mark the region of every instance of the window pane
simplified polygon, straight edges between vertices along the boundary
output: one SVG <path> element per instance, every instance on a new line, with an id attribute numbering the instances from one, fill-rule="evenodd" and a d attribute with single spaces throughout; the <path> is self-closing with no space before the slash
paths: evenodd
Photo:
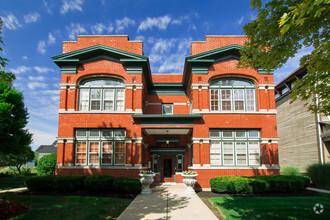
<path id="1" fill-rule="evenodd" d="M 113 111 L 114 110 L 114 106 L 113 101 L 108 101 L 104 100 L 104 110 L 112 110 Z"/>
<path id="2" fill-rule="evenodd" d="M 223 136 L 221 137 L 226 138 L 232 138 L 233 136 L 233 131 L 231 130 L 224 130 L 223 132 Z"/>
<path id="3" fill-rule="evenodd" d="M 162 107 L 162 113 L 165 114 L 173 114 L 173 105 L 171 104 L 163 104 Z"/>
<path id="4" fill-rule="evenodd" d="M 76 132 L 76 136 L 79 137 L 86 137 L 86 132 L 87 134 L 86 130 L 77 130 Z"/>
<path id="5" fill-rule="evenodd" d="M 76 144 L 76 164 L 86 164 L 86 156 L 87 146 L 87 142 L 83 142 L 79 141 Z"/>
<path id="6" fill-rule="evenodd" d="M 108 138 L 113 136 L 113 131 L 111 130 L 103 130 L 102 132 L 102 136 Z"/>
<path id="7" fill-rule="evenodd" d="M 104 89 L 104 95 L 103 99 L 106 100 L 114 100 L 114 90 L 112 89 Z"/>
<path id="8" fill-rule="evenodd" d="M 125 142 L 115 142 L 115 164 L 124 164 L 125 162 Z"/>
<path id="9" fill-rule="evenodd" d="M 80 93 L 79 98 L 80 96 L 79 105 L 79 110 L 88 111 L 89 97 L 89 89 L 80 89 Z"/>
<path id="10" fill-rule="evenodd" d="M 125 142 L 115 142 L 115 152 L 118 153 L 120 152 L 123 153 L 125 152 Z"/>
<path id="11" fill-rule="evenodd" d="M 218 130 L 210 130 L 210 137 L 215 137 L 213 138 L 220 137 L 220 131 Z"/>
<path id="12" fill-rule="evenodd" d="M 126 136 L 125 131 L 126 130 L 116 130 L 114 131 L 115 133 L 115 137 L 125 137 Z"/>
<path id="13" fill-rule="evenodd" d="M 89 145 L 89 164 L 99 164 L 99 142 L 90 142 Z"/>
<path id="14" fill-rule="evenodd" d="M 224 165 L 233 165 L 234 163 L 234 155 L 233 142 L 223 142 L 223 154 L 224 160 L 223 158 L 224 162 L 223 160 Z"/>
<path id="15" fill-rule="evenodd" d="M 235 110 L 244 110 L 244 90 L 240 89 L 235 89 L 234 92 L 234 98 Z"/>
<path id="16" fill-rule="evenodd" d="M 99 137 L 99 130 L 90 130 L 89 136 L 92 137 Z"/>
<path id="17" fill-rule="evenodd" d="M 78 141 L 76 145 L 77 149 L 76 147 L 76 152 L 81 153 L 86 153 L 87 146 L 87 142 L 84 142 Z"/>
<path id="18" fill-rule="evenodd" d="M 219 90 L 217 89 L 212 89 L 211 92 L 211 110 L 214 111 L 218 111 L 219 109 Z"/>
<path id="19" fill-rule="evenodd" d="M 89 151 L 91 153 L 98 153 L 99 151 L 99 142 L 90 142 Z"/>
<path id="20" fill-rule="evenodd" d="M 221 143 L 218 141 L 212 141 L 210 145 L 210 164 L 213 165 L 221 165 Z"/>
<path id="21" fill-rule="evenodd" d="M 231 90 L 221 90 L 221 96 L 222 101 L 221 103 L 223 112 L 224 111 L 231 111 Z"/>
<path id="22" fill-rule="evenodd" d="M 100 101 L 98 100 L 92 100 L 91 103 L 91 110 L 100 110 Z"/>
<path id="23" fill-rule="evenodd" d="M 253 84 L 250 80 L 240 79 L 236 79 L 220 78 L 222 79 L 218 79 L 212 80 L 213 81 L 209 84 L 212 86 L 253 86 Z"/>
<path id="24" fill-rule="evenodd" d="M 247 149 L 246 142 L 236 142 L 236 153 L 237 165 L 246 165 L 247 163 L 246 155 L 247 151 L 246 151 Z"/>
<path id="25" fill-rule="evenodd" d="M 124 86 L 124 82 L 122 80 L 114 78 L 110 78 L 108 79 L 88 79 L 82 83 L 82 85 L 89 86 L 115 86 L 113 85 L 120 86 L 120 85 Z"/>
<path id="26" fill-rule="evenodd" d="M 119 111 L 124 111 L 124 101 L 118 101 L 117 99 L 116 104 L 116 110 Z"/>
<path id="27" fill-rule="evenodd" d="M 259 131 L 257 130 L 249 130 L 248 133 L 250 138 L 255 138 L 259 137 Z"/>
<path id="28" fill-rule="evenodd" d="M 101 97 L 101 90 L 99 89 L 91 89 L 91 99 L 100 99 Z"/>
<path id="29" fill-rule="evenodd" d="M 102 164 L 112 164 L 112 142 L 102 142 Z"/>
<path id="30" fill-rule="evenodd" d="M 254 90 L 252 89 L 247 89 L 246 92 L 246 105 L 247 105 L 246 107 L 247 111 L 255 111 L 255 97 Z"/>
<path id="31" fill-rule="evenodd" d="M 236 130 L 236 138 L 245 138 L 246 137 L 246 133 L 245 130 Z"/>

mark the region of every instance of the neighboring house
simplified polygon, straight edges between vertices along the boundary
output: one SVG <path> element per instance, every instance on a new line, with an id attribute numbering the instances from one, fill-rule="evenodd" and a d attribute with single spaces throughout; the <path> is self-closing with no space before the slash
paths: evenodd
<path id="1" fill-rule="evenodd" d="M 305 172 L 308 165 L 314 163 L 323 163 L 330 162 L 329 151 L 330 153 L 330 134 L 329 130 L 326 130 L 326 125 L 330 123 L 329 118 L 310 112 L 307 107 L 304 106 L 304 102 L 297 100 L 291 104 L 289 96 L 292 90 L 292 84 L 299 78 L 304 77 L 307 73 L 306 67 L 303 68 L 299 68 L 276 85 L 276 98 L 277 118 L 279 142 L 279 158 L 281 167 L 290 166 L 298 167 L 303 172 Z"/>
<path id="2" fill-rule="evenodd" d="M 243 175 L 247 176 L 258 175 L 279 174 L 278 157 L 278 144 L 276 124 L 275 94 L 272 74 L 257 68 L 241 69 L 236 68 L 240 55 L 239 51 L 247 38 L 243 36 L 207 36 L 205 41 L 191 42 L 191 55 L 185 59 L 183 74 L 151 74 L 149 58 L 143 55 L 143 43 L 139 41 L 129 41 L 128 36 L 78 36 L 77 41 L 63 43 L 63 54 L 51 58 L 61 69 L 61 80 L 57 161 L 56 173 L 60 175 L 79 174 L 89 175 L 98 174 L 108 174 L 117 177 L 124 176 L 137 177 L 141 169 L 151 169 L 157 173 L 155 182 L 182 182 L 182 170 L 193 170 L 198 172 L 198 187 L 209 188 L 209 181 L 212 177 L 228 175 Z"/>
<path id="3" fill-rule="evenodd" d="M 54 144 L 48 145 L 41 145 L 37 148 L 36 152 L 38 152 L 38 160 L 40 160 L 40 158 L 44 156 L 52 153 L 56 153 L 57 151 L 57 140 L 56 140 L 52 143 Z"/>

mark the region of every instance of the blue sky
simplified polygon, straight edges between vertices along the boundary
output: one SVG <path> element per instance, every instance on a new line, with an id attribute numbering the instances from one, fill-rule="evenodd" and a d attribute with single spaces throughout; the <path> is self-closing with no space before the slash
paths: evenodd
<path id="1" fill-rule="evenodd" d="M 175 73 L 182 74 L 185 57 L 189 56 L 191 41 L 204 41 L 206 35 L 243 35 L 243 25 L 256 17 L 258 11 L 253 11 L 249 6 L 250 0 L 233 0 L 229 1 L 209 0 L 205 1 L 195 0 L 184 1 L 174 0 L 85 0 L 0 0 L 0 16 L 4 21 L 1 37 L 5 44 L 1 56 L 9 59 L 9 64 L 5 69 L 14 73 L 17 77 L 14 86 L 24 93 L 25 101 L 30 117 L 28 127 L 33 136 L 34 141 L 32 145 L 33 149 L 42 144 L 51 144 L 57 136 L 59 97 L 60 69 L 52 62 L 51 57 L 62 53 L 62 41 L 75 41 L 78 35 L 128 35 L 130 40 L 142 40 L 144 44 L 144 55 L 149 57 L 152 73 Z M 308 52 L 308 49 L 302 49 L 296 57 L 289 60 L 284 67 L 275 71 L 275 82 L 278 82 L 299 66 L 299 58 Z"/>

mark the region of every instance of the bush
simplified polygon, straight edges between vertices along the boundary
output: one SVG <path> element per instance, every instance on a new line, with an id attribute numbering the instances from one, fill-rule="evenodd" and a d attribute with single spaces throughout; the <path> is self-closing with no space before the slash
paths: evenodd
<path id="1" fill-rule="evenodd" d="M 38 176 L 47 175 L 54 175 L 55 173 L 55 169 L 57 157 L 57 154 L 55 153 L 51 153 L 53 154 L 46 155 L 41 158 L 40 159 L 38 163 L 37 170 L 37 172 Z"/>
<path id="2" fill-rule="evenodd" d="M 17 201 L 13 201 L 5 199 L 1 199 L 0 202 L 0 218 L 3 219 L 10 219 L 16 216 L 23 214 L 23 213 L 28 211 L 28 210 L 21 202 Z"/>
<path id="3" fill-rule="evenodd" d="M 54 179 L 53 184 L 54 189 L 55 189 L 61 192 L 71 192 L 80 190 L 84 189 L 84 181 L 86 178 L 85 176 L 81 175 L 70 175 L 66 176 L 58 176 Z"/>
<path id="4" fill-rule="evenodd" d="M 265 192 L 269 191 L 269 185 L 267 181 L 259 179 L 257 179 L 253 177 L 249 177 L 248 179 L 247 177 L 248 186 L 246 190 L 244 191 L 247 193 L 252 194 L 267 193 Z"/>
<path id="5" fill-rule="evenodd" d="M 119 192 L 136 194 L 140 192 L 141 190 L 141 183 L 139 179 L 137 178 L 124 177 L 120 177 L 114 181 L 114 190 L 118 191 Z"/>
<path id="6" fill-rule="evenodd" d="M 280 172 L 281 172 L 281 175 L 298 176 L 300 175 L 299 169 L 295 167 L 283 167 Z"/>
<path id="7" fill-rule="evenodd" d="M 294 176 L 276 175 L 272 175 L 268 176 L 259 176 L 255 177 L 255 178 L 267 181 L 270 187 L 270 192 L 275 193 L 285 193 L 296 192 L 304 188 L 305 183 L 302 177 L 298 176 Z"/>
<path id="8" fill-rule="evenodd" d="M 84 182 L 85 188 L 90 191 L 101 192 L 109 191 L 112 190 L 113 185 L 114 181 L 114 177 L 110 175 L 94 175 L 85 179 Z"/>
<path id="9" fill-rule="evenodd" d="M 246 177 L 232 176 L 225 176 L 223 177 L 216 177 L 211 179 L 210 182 L 211 188 L 213 192 L 224 193 L 239 193 L 247 190 L 248 186 L 248 182 Z"/>
<path id="10" fill-rule="evenodd" d="M 53 191 L 54 189 L 54 182 L 57 176 L 53 175 L 48 175 L 50 176 L 42 176 L 32 177 L 26 180 L 25 183 L 26 187 L 30 190 L 35 191 Z"/>
<path id="11" fill-rule="evenodd" d="M 321 164 L 318 163 L 310 165 L 307 168 L 307 174 L 311 179 L 314 185 L 321 187 L 329 187 L 330 185 L 330 163 L 325 164 Z"/>
<path id="12" fill-rule="evenodd" d="M 33 175 L 32 170 L 30 167 L 25 167 L 27 168 L 23 167 L 21 171 L 23 176 L 29 176 Z"/>

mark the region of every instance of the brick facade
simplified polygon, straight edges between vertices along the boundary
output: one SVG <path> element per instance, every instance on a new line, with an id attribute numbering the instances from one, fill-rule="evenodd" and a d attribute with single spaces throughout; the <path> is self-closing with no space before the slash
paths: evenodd
<path id="1" fill-rule="evenodd" d="M 53 57 L 54 62 L 60 67 L 62 71 L 59 113 L 57 175 L 80 174 L 86 175 L 101 174 L 109 174 L 116 177 L 125 176 L 137 177 L 140 169 L 153 169 L 157 170 L 156 182 L 170 181 L 182 182 L 181 170 L 194 170 L 198 172 L 198 187 L 209 188 L 209 181 L 211 177 L 229 175 L 266 175 L 279 173 L 277 145 L 276 115 L 274 94 L 273 75 L 260 73 L 257 68 L 241 69 L 236 68 L 239 45 L 243 45 L 247 38 L 242 36 L 207 36 L 204 42 L 191 42 L 191 56 L 187 58 L 183 75 L 154 75 L 150 74 L 149 59 L 143 55 L 143 43 L 139 41 L 129 41 L 128 36 L 78 36 L 77 42 L 63 42 L 63 54 Z M 237 103 L 245 106 L 243 111 L 213 111 L 210 105 L 210 84 L 219 79 L 243 79 L 254 85 L 253 101 L 256 107 L 251 111 L 247 111 L 247 100 Z M 236 165 L 244 161 L 246 166 L 213 166 L 210 157 L 210 147 L 214 140 L 210 136 L 211 129 L 222 131 L 245 131 L 246 137 L 240 144 L 245 143 L 245 153 L 239 154 L 236 148 L 230 156 Z M 92 110 L 92 87 L 84 86 L 85 82 L 94 79 L 117 79 L 122 81 L 124 85 L 125 102 L 123 111 L 105 110 L 107 86 L 95 87 L 101 91 L 96 101 L 98 110 Z M 122 129 L 126 131 L 124 139 L 117 140 L 115 136 L 111 138 L 112 144 L 111 164 L 103 165 L 103 144 L 110 141 L 101 135 L 106 129 Z M 249 166 L 250 151 L 247 146 L 250 141 L 246 134 L 252 130 L 257 131 L 260 150 L 256 155 L 260 160 L 258 166 Z M 119 150 L 114 147 L 116 141 L 125 142 L 124 163 L 119 164 Z M 78 142 L 86 147 L 82 165 L 77 165 Z M 77 135 L 78 131 L 86 132 L 99 131 L 99 137 L 92 139 L 88 136 L 81 140 Z M 82 89 L 89 89 L 88 110 L 82 110 Z M 89 164 L 93 154 L 91 145 L 100 146 L 96 153 L 99 157 L 99 164 Z M 173 114 L 166 115 L 162 113 L 163 104 L 168 104 Z M 237 107 L 232 86 L 230 106 Z M 220 153 L 224 160 L 229 158 L 222 149 Z M 224 147 L 226 140 L 217 139 L 221 143 Z M 118 101 L 114 98 L 112 105 Z M 118 88 L 114 85 L 111 89 Z"/>

